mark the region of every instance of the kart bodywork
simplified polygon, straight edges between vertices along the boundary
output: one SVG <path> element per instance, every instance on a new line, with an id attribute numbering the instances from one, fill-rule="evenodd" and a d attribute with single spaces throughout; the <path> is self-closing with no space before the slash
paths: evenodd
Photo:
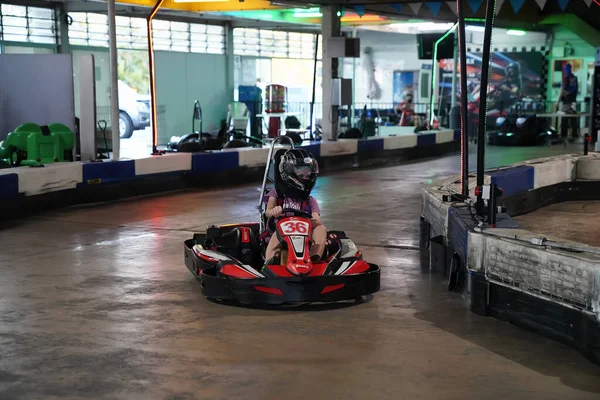
<path id="1" fill-rule="evenodd" d="M 270 183 L 277 187 L 279 159 L 286 149 L 275 150 L 275 145 L 286 139 L 293 149 L 293 143 L 288 137 L 278 137 L 271 145 L 258 204 L 259 222 L 208 226 L 206 233 L 201 233 L 184 242 L 185 265 L 201 284 L 202 293 L 209 298 L 226 301 L 236 301 L 247 304 L 271 304 L 342 301 L 356 299 L 380 290 L 380 267 L 365 261 L 356 245 L 341 231 L 328 231 L 325 252 L 319 261 L 311 261 L 310 255 L 312 225 L 310 216 L 299 210 L 284 209 L 286 216 L 277 220 L 264 218 Z M 274 265 L 264 265 L 264 255 L 270 235 L 277 235 L 281 243 L 280 261 Z"/>

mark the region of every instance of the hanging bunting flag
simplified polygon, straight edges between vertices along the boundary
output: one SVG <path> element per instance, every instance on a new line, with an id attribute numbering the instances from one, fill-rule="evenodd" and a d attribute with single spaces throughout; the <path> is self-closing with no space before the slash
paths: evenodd
<path id="1" fill-rule="evenodd" d="M 457 6 L 457 1 L 448 1 L 446 2 L 451 11 L 457 16 L 458 15 Z"/>
<path id="2" fill-rule="evenodd" d="M 540 9 L 543 10 L 547 2 L 547 0 L 535 0 Z"/>
<path id="3" fill-rule="evenodd" d="M 469 0 L 467 1 L 470 7 L 474 14 L 476 14 L 481 6 L 482 4 L 482 0 Z"/>
<path id="4" fill-rule="evenodd" d="M 422 5 L 422 3 L 410 3 L 408 4 L 412 11 L 416 14 L 418 14 Z"/>
<path id="5" fill-rule="evenodd" d="M 557 0 L 558 3 L 562 11 L 564 12 L 569 2 L 569 0 Z"/>
<path id="6" fill-rule="evenodd" d="M 510 0 L 510 2 L 512 6 L 515 13 L 516 14 L 518 13 L 524 4 L 525 2 L 525 0 Z"/>
<path id="7" fill-rule="evenodd" d="M 432 13 L 433 13 L 434 17 L 437 16 L 442 4 L 441 2 L 428 2 L 424 3 L 426 4 Z"/>
<path id="8" fill-rule="evenodd" d="M 354 5 L 352 6 L 361 19 L 364 15 L 364 12 L 365 6 L 363 5 Z"/>
<path id="9" fill-rule="evenodd" d="M 496 16 L 498 15 L 502 7 L 505 0 L 496 0 L 496 7 L 495 12 Z"/>
<path id="10" fill-rule="evenodd" d="M 390 4 L 390 7 L 397 11 L 399 13 L 403 12 L 402 11 L 402 4 L 398 3 L 396 4 Z"/>
<path id="11" fill-rule="evenodd" d="M 585 3 L 588 7 L 588 9 L 591 5 L 593 1 L 594 0 L 584 0 Z"/>

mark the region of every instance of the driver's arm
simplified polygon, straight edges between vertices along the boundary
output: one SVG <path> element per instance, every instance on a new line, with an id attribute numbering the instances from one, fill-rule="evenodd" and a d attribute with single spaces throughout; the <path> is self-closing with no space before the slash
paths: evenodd
<path id="1" fill-rule="evenodd" d="M 265 212 L 265 216 L 268 218 L 275 216 L 276 218 L 280 216 L 282 211 L 281 207 L 277 206 L 276 207 L 277 201 L 274 197 L 269 197 L 268 203 L 267 204 L 267 208 Z"/>
<path id="2" fill-rule="evenodd" d="M 314 227 L 321 225 L 323 225 L 322 224 L 319 213 L 313 212 L 312 214 L 312 218 L 313 217 L 311 221 Z"/>

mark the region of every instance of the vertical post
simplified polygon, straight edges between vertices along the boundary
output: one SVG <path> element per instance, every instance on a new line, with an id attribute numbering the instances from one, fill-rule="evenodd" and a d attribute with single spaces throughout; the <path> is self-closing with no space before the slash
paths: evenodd
<path id="1" fill-rule="evenodd" d="M 352 84 L 352 102 L 349 120 L 349 127 L 352 128 L 354 127 L 355 103 L 355 99 L 356 77 L 356 62 L 357 58 L 353 56 Z M 357 38 L 358 34 L 357 33 L 357 28 L 358 27 L 354 26 L 352 32 L 352 36 L 353 38 Z"/>
<path id="2" fill-rule="evenodd" d="M 164 1 L 165 0 L 157 0 L 156 4 L 147 19 L 148 50 L 149 62 L 149 72 L 151 103 L 151 116 L 152 138 L 152 154 L 156 155 L 159 154 L 157 147 L 158 138 L 157 117 L 156 91 L 155 82 L 155 74 L 154 57 L 152 31 L 152 21 Z"/>
<path id="3" fill-rule="evenodd" d="M 55 6 L 55 13 L 57 16 L 57 20 L 56 22 L 59 39 L 59 45 L 56 51 L 60 54 L 70 54 L 71 52 L 69 41 L 68 32 L 68 21 L 67 4 L 63 4 Z"/>
<path id="4" fill-rule="evenodd" d="M 466 46 L 465 29 L 464 0 L 457 0 L 457 9 L 459 20 L 458 32 L 460 64 L 460 73 L 461 115 L 461 193 L 464 197 L 469 195 L 468 184 L 468 125 L 467 80 Z"/>
<path id="5" fill-rule="evenodd" d="M 337 6 L 327 6 L 321 8 L 322 14 L 322 56 L 323 67 L 322 72 L 323 101 L 322 106 L 322 117 L 323 139 L 337 141 L 338 119 L 338 106 L 332 106 L 332 98 L 333 80 L 338 77 L 338 58 L 329 56 L 327 43 L 329 38 L 340 36 L 340 19 Z"/>
<path id="6" fill-rule="evenodd" d="M 226 66 L 227 70 L 226 77 L 226 84 L 228 103 L 235 101 L 234 95 L 235 91 L 234 76 L 234 60 L 233 27 L 231 22 L 227 22 L 225 26 L 225 38 L 226 42 L 225 46 L 226 60 Z"/>
<path id="7" fill-rule="evenodd" d="M 454 49 L 453 58 L 452 79 L 451 102 L 451 109 L 456 105 L 456 86 L 457 82 L 458 60 L 458 33 L 456 30 L 454 33 Z"/>
<path id="8" fill-rule="evenodd" d="M 318 44 L 319 34 L 315 34 L 315 48 L 314 57 L 313 70 L 312 91 L 312 95 L 310 107 L 310 129 L 309 131 L 310 139 L 313 140 L 313 128 L 314 106 L 316 94 L 316 76 L 317 70 L 318 54 L 319 48 Z"/>
<path id="9" fill-rule="evenodd" d="M 116 11 L 115 0 L 108 0 L 108 16 L 109 38 L 109 55 L 110 67 L 111 89 L 111 121 L 112 143 L 112 159 L 116 161 L 120 159 L 120 140 L 119 117 L 118 77 L 118 65 L 116 39 Z"/>
<path id="10" fill-rule="evenodd" d="M 482 186 L 484 182 L 485 158 L 485 144 L 487 103 L 487 94 L 489 79 L 489 70 L 491 46 L 491 40 L 495 11 L 495 0 L 487 0 L 482 61 L 482 65 L 479 106 L 479 116 L 477 142 L 477 186 Z M 483 201 L 480 193 L 477 197 L 477 209 L 480 214 L 483 213 Z"/>

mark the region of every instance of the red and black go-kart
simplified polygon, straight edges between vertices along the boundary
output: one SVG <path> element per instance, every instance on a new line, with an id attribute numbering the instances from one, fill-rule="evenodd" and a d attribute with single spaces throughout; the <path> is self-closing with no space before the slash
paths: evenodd
<path id="1" fill-rule="evenodd" d="M 354 243 L 342 231 L 329 231 L 326 248 L 320 261 L 312 262 L 310 256 L 311 236 L 311 216 L 300 210 L 284 209 L 285 215 L 294 215 L 277 220 L 265 218 L 267 183 L 278 185 L 278 162 L 285 149 L 280 149 L 273 155 L 275 144 L 288 137 L 278 137 L 272 144 L 267 162 L 258 209 L 260 213 L 260 222 L 212 226 L 208 227 L 206 233 L 195 234 L 193 238 L 185 241 L 184 249 L 186 266 L 200 282 L 202 293 L 209 298 L 224 301 L 235 301 L 246 304 L 273 304 L 341 301 L 359 299 L 363 296 L 380 291 L 380 267 L 365 261 Z M 264 253 L 271 233 L 279 236 L 281 244 L 280 263 L 264 266 Z"/>

